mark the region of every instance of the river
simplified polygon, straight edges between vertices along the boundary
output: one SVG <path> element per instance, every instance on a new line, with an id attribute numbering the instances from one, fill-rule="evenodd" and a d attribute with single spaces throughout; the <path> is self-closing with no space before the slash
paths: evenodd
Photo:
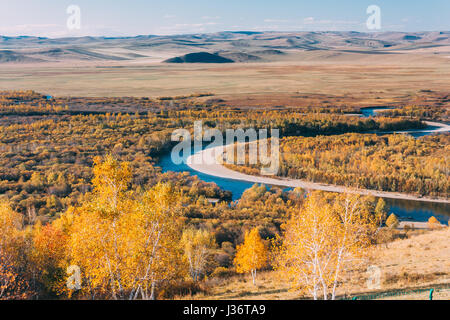
<path id="1" fill-rule="evenodd" d="M 421 201 L 405 200 L 391 199 L 385 198 L 386 203 L 389 207 L 389 213 L 394 213 L 402 220 L 409 221 L 407 220 L 424 222 L 428 220 L 431 216 L 435 216 L 440 222 L 447 223 L 450 219 L 450 205 L 445 203 L 434 203 Z M 243 192 L 255 183 L 217 177 L 196 171 L 186 165 L 186 161 L 179 165 L 174 164 L 171 159 L 171 155 L 167 154 L 161 158 L 158 164 L 162 169 L 163 172 L 171 171 L 178 172 L 188 172 L 192 175 L 196 175 L 200 179 L 206 182 L 214 182 L 220 187 L 225 190 L 231 191 L 233 200 L 239 200 Z M 376 107 L 371 108 L 367 108 L 361 109 L 364 117 L 373 116 L 378 112 L 388 108 Z M 430 133 L 415 132 L 410 134 L 416 137 L 425 135 Z M 186 160 L 189 155 L 184 155 Z"/>

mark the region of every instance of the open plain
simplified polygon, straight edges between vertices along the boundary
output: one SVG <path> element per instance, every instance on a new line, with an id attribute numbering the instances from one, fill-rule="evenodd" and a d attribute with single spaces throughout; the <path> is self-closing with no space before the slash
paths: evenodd
<path id="1" fill-rule="evenodd" d="M 7 90 L 31 89 L 54 96 L 141 96 L 152 97 L 188 95 L 194 93 L 213 93 L 216 100 L 231 105 L 243 107 L 301 106 L 318 105 L 350 105 L 359 106 L 420 104 L 449 106 L 448 85 L 450 78 L 450 32 L 405 33 L 391 32 L 378 34 L 350 32 L 313 32 L 281 33 L 223 32 L 209 35 L 157 36 L 118 38 L 39 39 L 30 37 L 0 38 L 0 88 Z M 196 63 L 169 63 L 164 61 L 189 53 L 199 54 Z M 204 52 L 229 60 L 234 63 L 213 63 L 214 59 L 201 61 Z"/>

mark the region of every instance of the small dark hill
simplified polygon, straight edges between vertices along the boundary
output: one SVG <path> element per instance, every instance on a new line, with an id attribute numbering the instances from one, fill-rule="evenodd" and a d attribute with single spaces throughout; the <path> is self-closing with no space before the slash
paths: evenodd
<path id="1" fill-rule="evenodd" d="M 405 35 L 403 38 L 403 40 L 412 41 L 414 41 L 422 39 L 421 37 L 412 35 Z"/>
<path id="2" fill-rule="evenodd" d="M 183 56 L 171 58 L 164 61 L 164 62 L 169 63 L 233 63 L 234 61 L 230 59 L 226 58 L 223 57 L 216 54 L 212 54 L 207 52 L 198 52 L 196 53 L 190 53 Z"/>

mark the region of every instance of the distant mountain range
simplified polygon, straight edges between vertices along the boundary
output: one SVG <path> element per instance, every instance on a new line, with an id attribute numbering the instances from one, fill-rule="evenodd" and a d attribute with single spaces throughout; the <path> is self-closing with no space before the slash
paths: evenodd
<path id="1" fill-rule="evenodd" d="M 23 63 L 70 62 L 76 61 L 83 62 L 102 61 L 119 62 L 133 61 L 169 63 L 219 63 L 271 61 L 277 61 L 287 54 L 300 51 L 331 51 L 337 53 L 381 54 L 397 53 L 407 50 L 425 49 L 450 45 L 450 31 L 405 33 L 397 32 L 372 33 L 344 32 L 243 32 L 223 32 L 208 34 L 193 34 L 166 36 L 159 36 L 151 35 L 131 37 L 95 37 L 61 38 L 54 39 L 28 36 L 12 37 L 0 36 L 0 63 Z"/>

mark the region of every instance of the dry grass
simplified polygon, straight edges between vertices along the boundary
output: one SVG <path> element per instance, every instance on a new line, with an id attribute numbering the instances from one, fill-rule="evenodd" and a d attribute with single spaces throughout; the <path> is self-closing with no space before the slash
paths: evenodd
<path id="1" fill-rule="evenodd" d="M 410 290 L 416 288 L 430 288 L 441 285 L 450 285 L 450 229 L 446 228 L 442 230 L 416 232 L 407 239 L 392 241 L 387 248 L 383 245 L 373 250 L 369 264 L 378 266 L 382 270 L 381 289 L 374 291 L 368 290 L 366 284 L 367 278 L 366 269 L 356 270 L 346 275 L 342 285 L 338 291 L 338 295 L 349 297 L 353 296 L 393 290 Z M 241 275 L 226 279 L 210 279 L 206 285 L 208 293 L 204 293 L 193 296 L 183 297 L 183 299 L 212 299 L 216 300 L 227 299 L 243 300 L 252 299 L 282 300 L 308 298 L 290 290 L 288 285 L 279 273 L 274 271 L 259 272 L 257 279 L 257 286 L 253 286 L 249 275 Z M 428 299 L 428 292 L 415 294 L 387 297 L 383 299 Z M 435 291 L 434 299 L 449 299 L 450 295 L 448 290 Z"/>
<path id="2" fill-rule="evenodd" d="M 295 292 L 289 291 L 289 285 L 283 281 L 278 272 L 271 271 L 257 273 L 257 283 L 255 287 L 252 283 L 251 275 L 239 275 L 226 279 L 212 279 L 207 282 L 208 294 L 200 294 L 190 297 L 183 297 L 183 299 L 188 299 L 235 300 L 248 300 L 257 299 L 266 300 L 297 299 L 300 295 Z"/>
<path id="3" fill-rule="evenodd" d="M 156 63 L 140 64 L 103 62 L 94 64 L 78 65 L 57 64 L 13 65 L 1 65 L 0 85 L 1 89 L 33 89 L 37 91 L 54 95 L 85 96 L 145 96 L 154 97 L 183 95 L 195 92 L 214 92 L 217 98 L 225 99 L 228 104 L 241 106 L 282 105 L 288 106 L 309 105 L 345 104 L 352 105 L 383 105 L 397 103 L 412 103 L 428 101 L 429 97 L 417 97 L 417 93 L 424 89 L 447 93 L 450 79 L 450 67 L 449 60 L 430 52 L 422 53 L 412 52 L 396 55 L 357 55 L 349 53 L 338 57 L 329 56 L 323 57 L 321 52 L 314 53 L 304 52 L 292 53 L 286 61 L 247 64 L 241 63 L 226 65 L 172 65 Z M 435 98 L 431 97 L 430 103 L 436 102 Z M 440 100 L 445 106 L 448 101 Z"/>
<path id="4" fill-rule="evenodd" d="M 384 285 L 387 287 L 397 286 L 426 285 L 434 283 L 450 283 L 450 232 L 448 227 L 442 230 L 430 231 L 402 240 L 397 240 L 389 244 L 387 249 L 382 247 L 378 248 L 374 253 L 374 263 L 380 267 L 383 271 L 384 279 Z"/>

